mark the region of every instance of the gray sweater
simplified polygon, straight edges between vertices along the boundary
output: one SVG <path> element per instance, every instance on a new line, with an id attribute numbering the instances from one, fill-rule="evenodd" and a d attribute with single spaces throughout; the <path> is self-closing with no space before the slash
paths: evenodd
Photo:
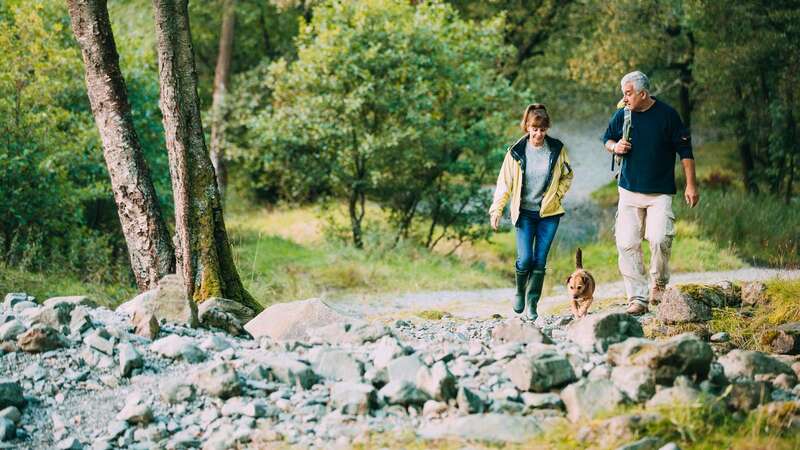
<path id="1" fill-rule="evenodd" d="M 548 177 L 549 164 L 551 151 L 546 141 L 541 148 L 534 148 L 528 139 L 526 143 L 526 163 L 522 196 L 521 201 L 521 209 L 533 211 L 540 211 L 541 203 L 546 188 L 545 184 Z"/>

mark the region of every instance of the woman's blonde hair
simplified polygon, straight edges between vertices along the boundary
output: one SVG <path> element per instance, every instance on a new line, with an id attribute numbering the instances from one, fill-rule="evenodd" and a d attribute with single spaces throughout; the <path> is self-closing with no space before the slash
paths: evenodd
<path id="1" fill-rule="evenodd" d="M 529 126 L 544 128 L 550 128 L 550 119 L 546 109 L 545 105 L 538 103 L 527 105 L 520 125 L 523 132 L 527 132 Z"/>

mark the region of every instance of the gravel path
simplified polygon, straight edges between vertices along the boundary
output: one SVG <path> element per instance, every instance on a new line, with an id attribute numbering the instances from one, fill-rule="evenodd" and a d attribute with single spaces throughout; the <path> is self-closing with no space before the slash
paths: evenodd
<path id="1" fill-rule="evenodd" d="M 373 318 L 390 316 L 397 317 L 412 315 L 424 310 L 435 310 L 447 312 L 458 318 L 485 318 L 497 313 L 507 317 L 514 315 L 511 305 L 514 292 L 513 288 L 464 291 L 449 291 L 419 292 L 403 294 L 391 294 L 375 296 L 366 295 L 334 299 L 330 299 L 332 304 L 338 309 L 355 316 Z M 790 279 L 800 278 L 800 270 L 786 270 L 755 268 L 747 268 L 732 271 L 685 273 L 672 274 L 671 284 L 696 283 L 712 283 L 722 281 L 751 281 L 775 278 Z M 621 281 L 599 285 L 595 292 L 595 300 L 624 297 L 624 287 Z M 545 309 L 567 304 L 568 298 L 563 286 L 559 286 L 559 294 L 543 298 L 539 305 Z"/>

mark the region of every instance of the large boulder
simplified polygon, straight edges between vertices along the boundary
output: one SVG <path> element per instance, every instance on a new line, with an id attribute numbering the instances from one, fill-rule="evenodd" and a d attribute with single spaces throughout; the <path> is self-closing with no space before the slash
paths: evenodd
<path id="1" fill-rule="evenodd" d="M 552 388 L 565 385 L 577 379 L 570 361 L 564 356 L 552 351 L 545 351 L 534 355 L 519 355 L 510 363 L 506 367 L 507 374 L 516 387 L 522 391 L 545 392 Z"/>
<path id="2" fill-rule="evenodd" d="M 613 368 L 611 372 L 611 380 L 617 388 L 625 394 L 630 399 L 635 402 L 642 402 L 647 400 L 652 397 L 655 392 L 655 376 L 651 368 L 639 366 L 619 366 Z"/>
<path id="3" fill-rule="evenodd" d="M 492 341 L 494 345 L 504 344 L 513 342 L 530 343 L 542 343 L 549 344 L 553 342 L 545 335 L 541 331 L 541 330 L 530 322 L 523 321 L 519 318 L 512 318 L 496 326 L 492 331 Z"/>
<path id="4" fill-rule="evenodd" d="M 24 302 L 34 302 L 35 298 L 24 293 L 9 293 L 4 297 L 3 306 L 3 310 L 8 311 L 12 311 L 15 305 Z"/>
<path id="5" fill-rule="evenodd" d="M 197 303 L 187 297 L 184 283 L 181 276 L 174 274 L 169 274 L 159 280 L 157 288 L 140 294 L 133 299 L 119 306 L 116 311 L 128 314 L 132 317 L 138 314 L 144 316 L 151 314 L 161 319 L 171 322 L 183 323 L 191 327 L 197 327 L 199 324 Z"/>
<path id="6" fill-rule="evenodd" d="M 769 350 L 774 353 L 795 355 L 800 354 L 800 322 L 792 322 L 783 324 L 768 332 L 762 338 L 762 343 L 768 346 Z"/>
<path id="7" fill-rule="evenodd" d="M 713 356 L 713 351 L 709 345 L 690 333 L 685 333 L 671 338 L 665 341 L 656 341 L 640 338 L 633 338 L 609 347 L 607 356 L 608 362 L 614 366 L 639 366 L 651 369 L 657 384 L 671 384 L 678 375 L 685 375 L 699 379 L 703 379 L 707 376 Z"/>
<path id="8" fill-rule="evenodd" d="M 446 439 L 473 440 L 497 444 L 512 443 L 523 443 L 537 436 L 543 432 L 542 422 L 532 417 L 524 417 L 501 414 L 491 413 L 489 414 L 477 414 L 460 417 L 451 417 L 440 423 L 429 423 L 420 428 L 418 432 L 419 436 L 425 439 Z"/>
<path id="9" fill-rule="evenodd" d="M 758 375 L 765 375 L 776 376 L 782 374 L 786 374 L 791 376 L 795 376 L 794 372 L 791 367 L 777 359 L 759 351 L 750 351 L 738 349 L 734 349 L 718 359 L 718 362 L 723 366 L 725 375 L 731 381 L 738 379 L 752 379 Z"/>
<path id="10" fill-rule="evenodd" d="M 336 311 L 323 301 L 316 298 L 306 300 L 286 303 L 281 303 L 270 306 L 244 325 L 245 330 L 257 339 L 262 336 L 267 336 L 275 340 L 307 340 L 311 337 L 310 330 L 334 324 L 343 324 L 360 322 L 359 320 L 344 315 Z"/>
<path id="11" fill-rule="evenodd" d="M 567 410 L 567 415 L 570 421 L 575 422 L 585 418 L 593 419 L 600 414 L 614 409 L 625 402 L 625 395 L 614 385 L 612 381 L 604 379 L 596 380 L 581 379 L 581 380 L 568 386 L 561 391 L 561 398 Z"/>
<path id="12" fill-rule="evenodd" d="M 711 308 L 730 306 L 735 306 L 741 303 L 741 294 L 736 287 L 727 283 L 716 285 L 702 285 L 690 284 L 674 286 L 670 286 L 664 293 L 662 301 L 657 310 L 656 318 L 667 324 L 699 322 L 705 322 L 711 319 Z"/>
<path id="13" fill-rule="evenodd" d="M 587 351 L 605 352 L 610 345 L 623 341 L 631 337 L 643 337 L 644 333 L 640 322 L 634 317 L 626 313 L 614 312 L 605 312 L 607 313 L 592 314 L 570 324 L 567 329 L 567 337 Z"/>
<path id="14" fill-rule="evenodd" d="M 222 298 L 213 297 L 205 300 L 198 305 L 198 320 L 203 327 L 210 328 L 217 328 L 233 335 L 243 335 L 245 332 L 243 325 L 255 317 L 255 312 L 246 306 L 238 302 Z"/>

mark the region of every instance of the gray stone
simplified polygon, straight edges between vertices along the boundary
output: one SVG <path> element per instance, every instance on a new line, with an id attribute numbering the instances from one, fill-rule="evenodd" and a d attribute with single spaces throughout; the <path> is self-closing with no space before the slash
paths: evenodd
<path id="1" fill-rule="evenodd" d="M 59 441 L 56 445 L 57 450 L 83 450 L 84 448 L 80 441 L 77 438 L 71 437 Z"/>
<path id="2" fill-rule="evenodd" d="M 656 383 L 668 385 L 679 375 L 684 375 L 703 380 L 709 372 L 711 363 L 714 356 L 710 346 L 691 333 L 685 333 L 659 342 L 646 339 L 629 339 L 621 343 L 609 347 L 607 356 L 608 362 L 615 366 L 636 366 L 647 367 L 653 371 Z"/>
<path id="3" fill-rule="evenodd" d="M 731 338 L 729 334 L 725 332 L 719 332 L 714 334 L 710 337 L 710 341 L 716 343 L 720 343 L 729 342 Z"/>
<path id="4" fill-rule="evenodd" d="M 17 407 L 13 406 L 8 406 L 0 411 L 0 418 L 5 418 L 11 420 L 13 423 L 18 424 L 22 417 L 21 413 Z"/>
<path id="5" fill-rule="evenodd" d="M 661 406 L 684 405 L 691 405 L 703 399 L 703 393 L 696 389 L 686 386 L 677 385 L 672 387 L 661 389 L 646 403 L 646 408 L 656 408 Z"/>
<path id="6" fill-rule="evenodd" d="M 640 439 L 621 446 L 615 450 L 655 450 L 659 449 L 663 441 L 659 438 L 653 437 L 645 437 Z"/>
<path id="7" fill-rule="evenodd" d="M 437 361 L 431 368 L 423 367 L 418 370 L 416 378 L 416 386 L 421 390 L 425 392 L 433 399 L 440 401 L 447 401 L 456 397 L 457 393 L 457 380 L 448 369 L 445 361 Z"/>
<path id="8" fill-rule="evenodd" d="M 433 400 L 427 400 L 423 406 L 422 413 L 424 417 L 428 418 L 437 417 L 441 415 L 447 411 L 448 407 L 447 403 L 437 401 Z"/>
<path id="9" fill-rule="evenodd" d="M 87 308 L 82 306 L 80 307 L 76 307 L 71 313 L 69 327 L 71 333 L 79 335 L 93 327 L 93 323 L 91 319 L 91 316 Z"/>
<path id="10" fill-rule="evenodd" d="M 562 390 L 561 394 L 561 398 L 565 405 L 569 421 L 576 422 L 584 418 L 592 419 L 602 413 L 610 411 L 614 409 L 625 402 L 625 395 L 609 380 L 598 380 L 592 381 L 583 379 L 575 383 L 571 384 Z"/>
<path id="11" fill-rule="evenodd" d="M 203 341 L 200 345 L 201 348 L 207 351 L 212 351 L 221 352 L 226 350 L 232 348 L 231 343 L 227 340 L 219 336 L 215 335 L 214 336 L 210 336 Z"/>
<path id="12" fill-rule="evenodd" d="M 233 397 L 226 401 L 221 410 L 221 414 L 224 416 L 230 416 L 235 415 L 256 418 L 266 417 L 268 412 L 268 405 L 261 400 L 247 400 L 241 397 Z"/>
<path id="13" fill-rule="evenodd" d="M 630 315 L 618 312 L 607 312 L 586 316 L 581 319 L 570 324 L 567 329 L 567 338 L 577 344 L 585 351 L 605 352 L 610 345 L 623 341 L 631 337 L 644 337 L 643 330 L 638 320 Z"/>
<path id="14" fill-rule="evenodd" d="M 179 323 L 194 327 L 199 325 L 197 304 L 186 296 L 185 286 L 181 276 L 174 274 L 170 274 L 163 277 L 156 288 L 138 295 L 134 298 L 118 307 L 117 312 L 125 313 L 133 317 L 137 315 L 145 317 L 151 314 L 166 321 Z"/>
<path id="15" fill-rule="evenodd" d="M 257 339 L 262 336 L 268 336 L 275 340 L 306 340 L 310 338 L 309 330 L 337 323 L 352 323 L 358 320 L 346 316 L 334 310 L 327 303 L 315 298 L 302 301 L 275 304 L 270 306 L 244 325 L 245 330 Z"/>
<path id="16" fill-rule="evenodd" d="M 404 346 L 400 344 L 396 338 L 390 336 L 386 336 L 377 341 L 376 345 L 371 354 L 371 361 L 376 369 L 381 369 L 386 367 L 392 360 L 405 354 Z"/>
<path id="17" fill-rule="evenodd" d="M 21 385 L 17 382 L 7 378 L 0 378 L 0 409 L 3 409 L 9 406 L 14 406 L 18 408 L 24 407 L 26 403 Z"/>
<path id="18" fill-rule="evenodd" d="M 117 414 L 116 419 L 118 420 L 125 421 L 132 424 L 141 424 L 146 425 L 153 421 L 153 412 L 149 405 L 137 400 L 129 400 L 121 411 Z"/>
<path id="19" fill-rule="evenodd" d="M 510 379 L 519 390 L 524 391 L 544 392 L 552 388 L 562 386 L 576 380 L 575 374 L 572 365 L 566 357 L 554 352 L 546 351 L 533 356 L 520 355 L 506 366 L 506 371 Z"/>
<path id="20" fill-rule="evenodd" d="M 439 423 L 430 423 L 422 426 L 417 433 L 424 439 L 447 439 L 472 440 L 498 444 L 509 443 L 523 443 L 534 438 L 543 432 L 540 422 L 536 419 L 529 417 L 524 417 L 501 414 L 491 413 L 487 414 L 478 414 L 461 417 L 450 417 Z"/>
<path id="21" fill-rule="evenodd" d="M 16 340 L 17 336 L 21 334 L 27 330 L 24 324 L 18 320 L 15 319 L 0 325 L 0 341 L 9 340 Z"/>
<path id="22" fill-rule="evenodd" d="M 718 359 L 718 362 L 723 366 L 725 375 L 730 380 L 734 380 L 743 378 L 750 379 L 763 374 L 774 376 L 781 374 L 795 375 L 791 367 L 777 359 L 759 351 L 750 351 L 738 349 L 734 349 Z"/>
<path id="23" fill-rule="evenodd" d="M 414 384 L 416 383 L 417 372 L 425 365 L 417 354 L 411 354 L 413 355 L 402 356 L 391 361 L 387 366 L 387 373 L 390 382 L 399 381 L 408 382 Z"/>
<path id="24" fill-rule="evenodd" d="M 659 448 L 658 450 L 681 450 L 679 446 L 676 444 L 672 442 L 668 443 Z"/>
<path id="25" fill-rule="evenodd" d="M 349 337 L 348 343 L 359 344 L 363 344 L 371 342 L 376 342 L 387 336 L 391 336 L 392 332 L 390 328 L 381 323 L 368 323 L 366 324 L 354 324 L 352 328 L 347 333 Z"/>
<path id="26" fill-rule="evenodd" d="M 363 383 L 340 382 L 332 385 L 330 398 L 332 406 L 346 414 L 359 415 L 366 415 L 374 408 L 377 403 L 376 389 L 371 385 Z"/>
<path id="27" fill-rule="evenodd" d="M 37 303 L 30 301 L 23 301 L 15 304 L 12 311 L 15 313 L 23 313 L 27 310 L 32 310 L 39 307 Z"/>
<path id="28" fill-rule="evenodd" d="M 10 420 L 6 418 L 0 417 L 0 442 L 9 441 L 15 439 L 16 435 L 16 425 Z"/>
<path id="29" fill-rule="evenodd" d="M 768 302 L 767 287 L 762 281 L 755 281 L 753 282 L 745 282 L 741 284 L 741 293 L 743 305 L 754 306 Z"/>
<path id="30" fill-rule="evenodd" d="M 796 355 L 800 353 L 800 322 L 783 323 L 764 334 L 762 338 L 762 344 L 766 344 L 771 352 L 781 354 L 792 355 Z"/>
<path id="31" fill-rule="evenodd" d="M 364 372 L 364 368 L 362 363 L 343 350 L 324 350 L 321 355 L 315 369 L 317 374 L 325 378 L 337 381 L 360 382 Z"/>
<path id="32" fill-rule="evenodd" d="M 83 340 L 90 347 L 108 356 L 113 356 L 114 350 L 114 340 L 106 330 L 102 328 L 96 329 Z"/>
<path id="33" fill-rule="evenodd" d="M 242 335 L 246 334 L 243 325 L 255 317 L 255 311 L 235 301 L 222 298 L 212 297 L 199 304 L 198 311 L 198 318 L 201 325 L 207 328 L 216 328 L 224 331 L 232 335 Z"/>
<path id="34" fill-rule="evenodd" d="M 46 307 L 59 307 L 63 305 L 69 305 L 71 311 L 74 307 L 81 306 L 89 308 L 97 308 L 98 304 L 86 296 L 63 296 L 59 297 L 52 297 L 42 303 Z"/>
<path id="35" fill-rule="evenodd" d="M 522 392 L 521 398 L 525 406 L 531 409 L 563 409 L 564 405 L 559 395 L 554 393 L 542 393 Z"/>
<path id="36" fill-rule="evenodd" d="M 308 389 L 318 382 L 318 377 L 311 367 L 300 361 L 287 357 L 271 357 L 259 359 L 263 379 L 274 379 L 281 382 L 300 387 L 304 389 Z"/>
<path id="37" fill-rule="evenodd" d="M 17 337 L 17 344 L 20 350 L 30 353 L 39 353 L 57 349 L 63 346 L 63 340 L 57 331 L 51 327 L 38 324 L 33 326 Z"/>
<path id="38" fill-rule="evenodd" d="M 193 344 L 191 339 L 179 336 L 174 334 L 157 340 L 150 345 L 150 350 L 162 356 L 172 359 L 183 359 L 190 363 L 194 363 L 204 361 L 206 357 L 205 353 Z"/>
<path id="39" fill-rule="evenodd" d="M 424 402 L 430 399 L 429 395 L 423 391 L 419 390 L 414 383 L 404 380 L 395 380 L 388 383 L 378 392 L 378 396 L 387 404 L 391 405 L 396 404 L 407 406 L 411 405 L 422 406 Z"/>
<path id="40" fill-rule="evenodd" d="M 69 325 L 71 318 L 71 313 L 75 306 L 66 302 L 52 306 L 41 307 L 37 309 L 29 315 L 30 324 L 38 324 L 51 327 L 60 330 L 62 326 Z"/>
<path id="41" fill-rule="evenodd" d="M 486 401 L 478 394 L 472 390 L 465 387 L 461 386 L 458 391 L 456 399 L 460 411 L 465 414 L 471 414 L 482 413 L 486 411 Z"/>
<path id="42" fill-rule="evenodd" d="M 553 342 L 547 336 L 542 333 L 540 329 L 531 323 L 524 321 L 519 318 L 512 318 L 496 326 L 492 331 L 492 341 L 494 345 L 504 344 L 512 342 L 531 343 L 540 343 L 549 344 Z"/>
<path id="43" fill-rule="evenodd" d="M 647 400 L 653 396 L 655 392 L 655 375 L 651 368 L 640 366 L 619 366 L 613 368 L 610 377 L 615 386 L 629 398 L 635 402 L 642 402 Z"/>
<path id="44" fill-rule="evenodd" d="M 129 377 L 134 369 L 143 367 L 143 358 L 132 344 L 126 342 L 120 344 L 118 347 L 118 356 L 120 375 L 124 377 Z"/>
<path id="45" fill-rule="evenodd" d="M 3 306 L 4 311 L 11 311 L 15 305 L 21 302 L 28 301 L 34 301 L 34 297 L 29 296 L 25 293 L 7 293 L 4 299 Z"/>
<path id="46" fill-rule="evenodd" d="M 772 389 L 769 383 L 761 381 L 755 381 L 743 379 L 737 379 L 730 384 L 726 390 L 725 396 L 727 404 L 733 409 L 748 412 L 763 404 L 770 402 L 771 398 Z"/>
<path id="47" fill-rule="evenodd" d="M 175 404 L 194 400 L 195 390 L 193 385 L 186 381 L 179 379 L 168 379 L 160 384 L 159 389 L 161 399 L 165 402 L 171 404 Z"/>
<path id="48" fill-rule="evenodd" d="M 705 322 L 711 319 L 711 308 L 737 305 L 741 299 L 724 286 L 711 286 L 690 284 L 667 287 L 656 313 L 657 319 L 667 324 L 698 322 Z"/>
<path id="49" fill-rule="evenodd" d="M 192 377 L 195 385 L 200 389 L 213 396 L 225 399 L 239 394 L 241 388 L 241 384 L 233 365 L 229 363 L 217 363 L 209 367 L 196 371 Z"/>
<path id="50" fill-rule="evenodd" d="M 132 322 L 134 325 L 134 332 L 135 334 L 151 341 L 156 339 L 160 331 L 160 325 L 157 318 L 154 313 L 145 311 L 136 311 L 132 317 Z"/>

